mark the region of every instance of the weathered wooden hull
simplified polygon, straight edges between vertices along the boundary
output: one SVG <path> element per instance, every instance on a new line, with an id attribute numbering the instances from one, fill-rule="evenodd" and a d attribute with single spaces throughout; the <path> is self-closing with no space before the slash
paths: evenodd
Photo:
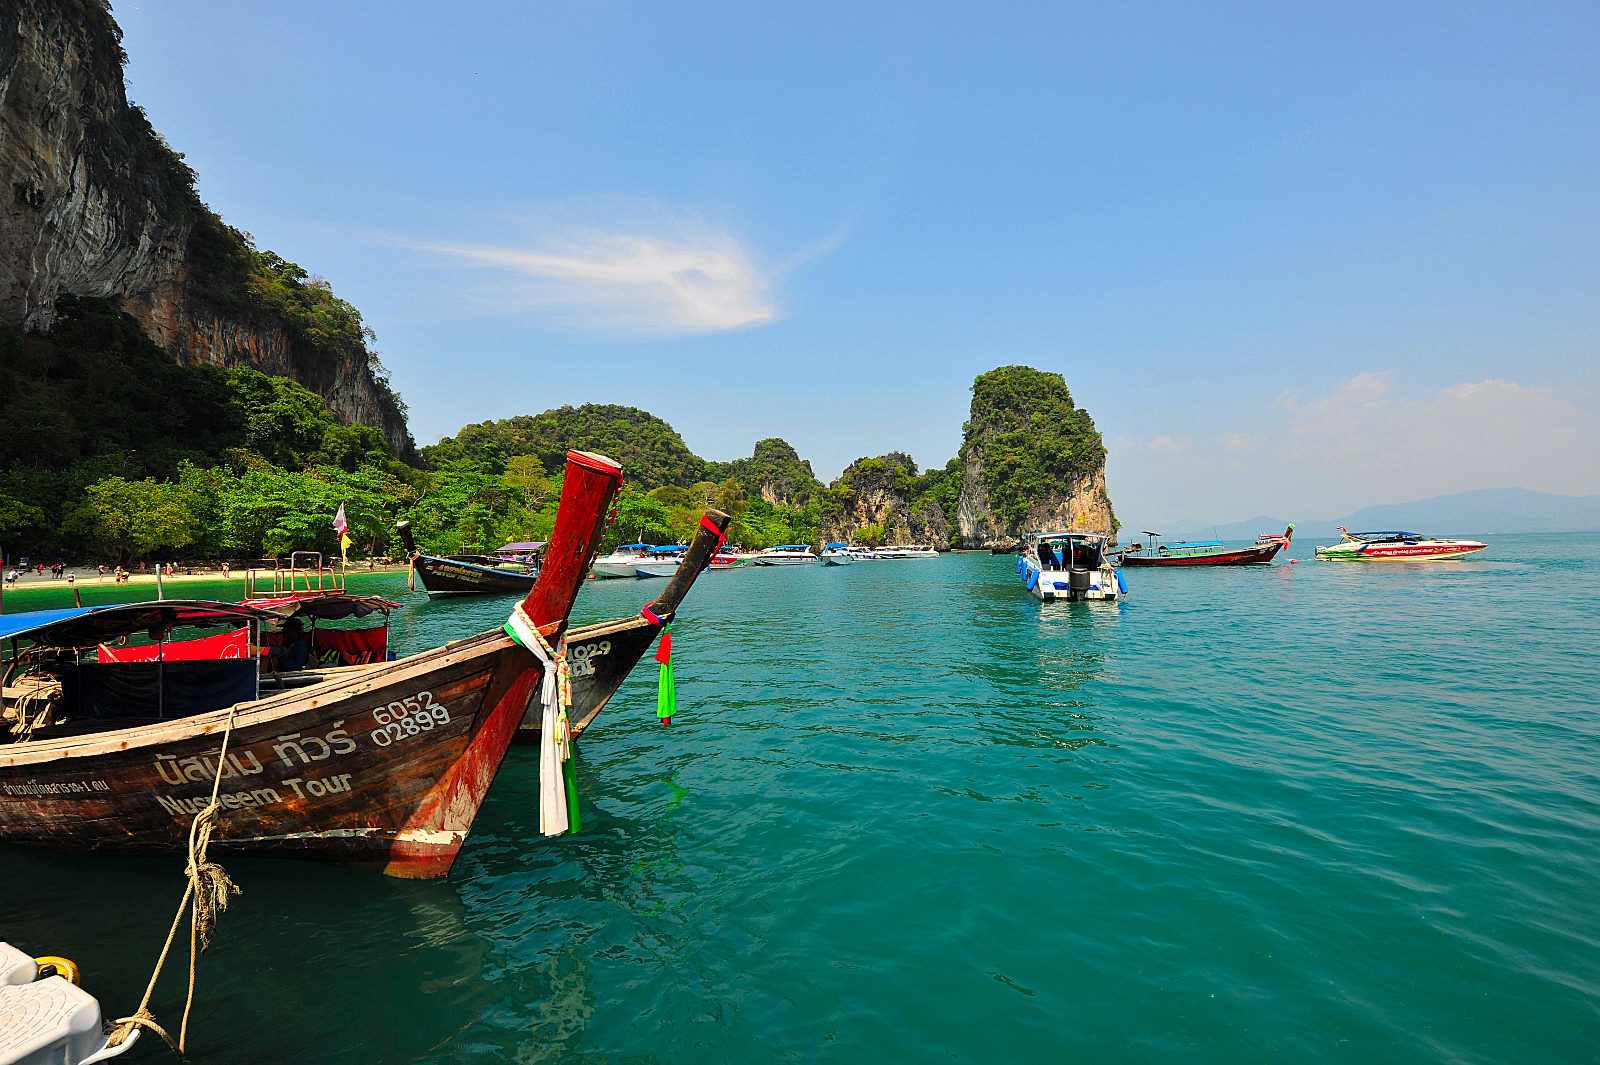
<path id="1" fill-rule="evenodd" d="M 1269 563 L 1284 546 L 1280 541 L 1246 548 L 1224 550 L 1205 555 L 1179 556 L 1144 555 L 1129 553 L 1122 556 L 1122 565 L 1132 567 L 1233 566 Z"/>
<path id="2" fill-rule="evenodd" d="M 375 868 L 399 877 L 428 878 L 448 873 L 543 675 L 536 659 L 501 632 L 491 632 L 346 678 L 237 706 L 219 793 L 223 808 L 214 846 L 222 850 L 273 857 L 301 857 Z M 183 852 L 194 815 L 208 802 L 229 710 L 127 729 L 0 748 L 0 841 L 63 850 L 126 854 Z"/>
<path id="3" fill-rule="evenodd" d="M 492 568 L 440 557 L 419 554 L 412 559 L 412 566 L 417 578 L 430 596 L 469 594 L 514 594 L 525 595 L 534 585 L 537 579 L 534 574 Z"/>
<path id="4" fill-rule="evenodd" d="M 220 816 L 213 847 L 261 856 L 311 858 L 380 869 L 391 875 L 423 879 L 448 873 L 544 675 L 539 659 L 499 629 L 411 657 L 225 709 L 134 726 L 0 746 L 0 841 L 55 849 L 125 854 L 183 852 L 194 816 L 206 806 L 219 776 Z M 621 482 L 621 467 L 602 456 L 570 451 L 548 561 L 517 615 L 549 640 L 558 641 L 604 530 L 604 517 Z"/>
<path id="5" fill-rule="evenodd" d="M 661 629 L 641 616 L 571 630 L 567 638 L 567 655 L 571 672 L 573 702 L 568 712 L 572 735 L 578 736 L 591 724 L 652 645 Z M 536 701 L 529 706 L 516 738 L 518 743 L 538 743 L 542 710 Z"/>

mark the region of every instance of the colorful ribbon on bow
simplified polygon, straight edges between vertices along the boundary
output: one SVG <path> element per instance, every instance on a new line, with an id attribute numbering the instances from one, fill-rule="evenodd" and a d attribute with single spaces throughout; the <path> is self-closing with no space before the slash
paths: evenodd
<path id="1" fill-rule="evenodd" d="M 572 703 L 571 680 L 564 638 L 553 649 L 528 616 L 522 603 L 518 603 L 503 628 L 509 636 L 539 659 L 543 667 L 541 731 L 540 736 L 540 831 L 549 837 L 581 829 L 578 799 L 572 765 L 571 730 L 567 709 Z"/>
<path id="2" fill-rule="evenodd" d="M 644 607 L 640 613 L 651 623 L 663 627 L 655 658 L 660 665 L 658 680 L 658 717 L 663 724 L 670 725 L 676 712 L 675 680 L 671 658 L 672 645 L 670 624 L 651 611 L 649 607 Z"/>

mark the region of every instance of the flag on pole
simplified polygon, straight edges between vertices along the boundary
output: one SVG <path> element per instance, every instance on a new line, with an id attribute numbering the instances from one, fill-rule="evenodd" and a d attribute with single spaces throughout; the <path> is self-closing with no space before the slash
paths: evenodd
<path id="1" fill-rule="evenodd" d="M 352 542 L 348 534 L 348 523 L 346 518 L 344 504 L 341 503 L 333 520 L 332 527 L 339 536 L 342 560 L 348 565 L 348 548 Z"/>

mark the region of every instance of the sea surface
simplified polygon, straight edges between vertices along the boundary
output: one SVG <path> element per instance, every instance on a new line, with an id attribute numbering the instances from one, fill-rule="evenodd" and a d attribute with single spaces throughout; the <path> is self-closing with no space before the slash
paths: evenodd
<path id="1" fill-rule="evenodd" d="M 680 716 L 670 728 L 654 720 L 655 664 L 646 660 L 578 747 L 583 833 L 549 842 L 537 833 L 536 750 L 513 748 L 450 878 L 416 883 L 314 864 L 221 858 L 241 889 L 201 963 L 189 1058 L 195 1062 L 927 1063 L 1584 1062 L 1600 1061 L 1600 535 L 1494 537 L 1484 558 L 1427 565 L 1300 564 L 1227 570 L 1128 571 L 1125 602 L 1041 605 L 1023 593 L 1009 557 L 978 556 L 705 574 L 674 625 Z M 112 1017 L 136 1006 L 183 888 L 180 860 L 125 861 L 0 849 L 0 939 L 74 959 Z M 428 601 L 391 574 L 361 583 L 404 600 L 393 638 L 414 651 L 500 624 L 509 599 Z M 575 612 L 580 621 L 631 614 L 653 593 L 650 582 L 589 582 Z M 182 1014 L 184 955 L 171 962 L 152 1008 L 172 1026 Z M 170 1052 L 149 1038 L 123 1061 L 170 1061 Z"/>

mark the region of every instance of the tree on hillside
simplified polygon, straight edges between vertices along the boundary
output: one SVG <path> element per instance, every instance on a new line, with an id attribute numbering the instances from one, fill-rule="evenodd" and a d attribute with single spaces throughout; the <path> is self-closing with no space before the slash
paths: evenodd
<path id="1" fill-rule="evenodd" d="M 616 405 L 588 404 L 578 407 L 565 406 L 534 416 L 523 416 L 466 426 L 455 436 L 423 450 L 424 460 L 435 466 L 468 459 L 496 472 L 503 471 L 512 457 L 527 455 L 537 458 L 549 477 L 559 475 L 564 468 L 566 451 L 575 449 L 602 453 L 620 463 L 629 482 L 647 490 L 664 485 L 687 487 L 706 479 L 708 464 L 693 454 L 670 424 L 640 409 Z"/>
<path id="2" fill-rule="evenodd" d="M 200 515 L 203 506 L 188 486 L 149 479 L 129 481 L 121 477 L 111 477 L 88 488 L 85 502 L 95 518 L 95 529 L 105 550 L 119 563 L 164 549 L 177 549 L 189 545 L 203 533 Z"/>

